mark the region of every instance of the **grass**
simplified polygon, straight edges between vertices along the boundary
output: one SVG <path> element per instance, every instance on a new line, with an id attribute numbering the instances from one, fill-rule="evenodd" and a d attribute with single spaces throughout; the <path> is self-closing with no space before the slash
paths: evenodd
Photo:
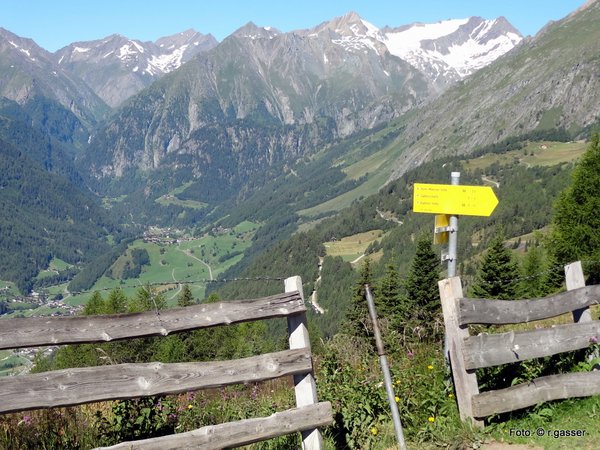
<path id="1" fill-rule="evenodd" d="M 332 241 L 324 243 L 326 250 L 328 256 L 340 256 L 346 261 L 352 261 L 362 256 L 371 243 L 377 241 L 383 237 L 383 230 L 373 230 L 364 233 L 360 233 L 342 238 L 336 241 Z"/>
<path id="2" fill-rule="evenodd" d="M 71 305 L 79 305 L 87 303 L 93 291 L 100 291 L 105 294 L 116 287 L 121 287 L 126 296 L 134 296 L 139 287 L 146 284 L 161 284 L 156 288 L 165 294 L 169 305 L 175 305 L 180 288 L 179 282 L 188 283 L 195 298 L 201 299 L 205 297 L 206 284 L 212 279 L 216 279 L 220 274 L 241 260 L 243 253 L 251 244 L 251 239 L 259 226 L 246 220 L 232 229 L 220 234 L 208 233 L 201 237 L 181 242 L 177 244 L 167 244 L 145 243 L 141 240 L 137 240 L 130 245 L 129 249 L 142 248 L 148 252 L 150 259 L 150 265 L 144 266 L 138 279 L 117 280 L 104 276 L 99 279 L 89 292 L 68 297 L 64 301 Z M 48 292 L 55 293 L 61 292 L 65 285 L 51 287 Z M 114 264 L 120 264 L 118 259 Z"/>
<path id="3" fill-rule="evenodd" d="M 586 142 L 571 142 L 567 143 L 557 142 L 542 141 L 540 142 L 533 142 L 524 148 L 519 150 L 513 150 L 505 153 L 497 154 L 487 154 L 477 158 L 462 161 L 469 170 L 481 169 L 485 169 L 496 163 L 500 165 L 509 164 L 515 162 L 529 166 L 550 166 L 562 163 L 575 161 L 585 152 L 586 146 Z"/>
<path id="4" fill-rule="evenodd" d="M 13 354 L 12 351 L 0 351 L 0 377 L 14 375 L 22 371 L 24 367 L 29 361 L 20 356 Z"/>
<path id="5" fill-rule="evenodd" d="M 491 437 L 500 442 L 505 442 L 513 444 L 524 444 L 538 446 L 548 450 L 561 449 L 596 449 L 600 440 L 600 428 L 597 423 L 600 418 L 600 396 L 595 396 L 582 399 L 574 399 L 558 402 L 553 402 L 540 405 L 530 414 L 522 418 L 512 419 L 502 423 L 492 425 L 488 432 Z M 560 432 L 566 430 L 576 430 L 583 436 L 561 436 Z"/>
<path id="6" fill-rule="evenodd" d="M 207 203 L 191 200 L 182 200 L 177 197 L 177 195 L 185 191 L 185 190 L 194 183 L 190 181 L 174 189 L 168 193 L 154 200 L 158 203 L 163 206 L 174 205 L 180 206 L 185 208 L 198 209 L 202 209 L 209 205 L 205 204 Z"/>

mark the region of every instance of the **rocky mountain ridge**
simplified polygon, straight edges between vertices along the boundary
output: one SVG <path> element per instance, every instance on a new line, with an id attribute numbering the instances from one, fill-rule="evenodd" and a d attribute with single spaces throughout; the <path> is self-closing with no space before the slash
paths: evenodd
<path id="1" fill-rule="evenodd" d="M 92 91 L 84 81 L 69 71 L 65 70 L 55 63 L 51 54 L 37 45 L 33 40 L 20 37 L 0 27 L 0 96 L 13 100 L 22 105 L 28 105 L 32 108 L 37 108 L 40 102 L 45 104 L 44 108 L 48 108 L 49 102 L 56 102 L 55 110 L 60 104 L 64 110 L 60 114 L 73 116 L 65 120 L 71 122 L 82 122 L 71 126 L 87 131 L 104 118 L 109 109 L 107 105 Z"/>
<path id="2" fill-rule="evenodd" d="M 492 59 L 510 46 L 490 44 L 495 53 L 483 55 L 484 44 L 504 36 L 502 42 L 516 45 L 520 35 L 504 21 L 487 21 L 477 18 L 462 21 L 460 26 L 447 27 L 447 34 L 437 32 L 436 54 L 465 45 L 479 48 L 480 63 L 469 65 L 455 57 L 452 61 L 459 65 L 450 76 L 427 73 L 413 61 L 409 63 L 391 51 L 387 44 L 394 42 L 393 50 L 398 52 L 398 38 L 403 31 L 388 30 L 386 34 L 352 12 L 310 29 L 284 33 L 272 27 L 262 27 L 249 23 L 237 30 L 214 48 L 198 55 L 183 66 L 140 94 L 119 111 L 113 122 L 92 139 L 93 155 L 105 155 L 90 161 L 97 176 L 121 175 L 128 169 L 153 169 L 170 160 L 172 164 L 181 165 L 181 155 L 192 156 L 196 164 L 205 165 L 204 153 L 213 151 L 207 142 L 196 140 L 209 129 L 225 135 L 230 143 L 223 151 L 237 155 L 235 159 L 244 160 L 247 147 L 261 154 L 259 159 L 267 164 L 312 153 L 331 141 L 391 120 L 436 96 L 443 87 Z M 262 146 L 253 142 L 258 134 L 272 136 Z M 123 131 L 124 125 L 145 134 L 141 136 Z M 464 51 L 456 51 L 472 59 L 474 54 Z M 244 132 L 240 131 L 237 121 L 244 121 Z M 145 111 L 142 115 L 132 105 L 139 105 Z M 412 41 L 420 47 L 426 45 L 418 40 Z M 243 163 L 244 168 L 261 165 Z M 265 133 L 265 124 L 272 129 Z M 421 55 L 432 55 L 422 50 Z M 288 129 L 276 131 L 279 126 Z"/>
<path id="3" fill-rule="evenodd" d="M 479 147 L 496 143 L 510 137 L 543 130 L 562 129 L 575 136 L 600 121 L 600 37 L 600 28 L 596 26 L 600 18 L 600 1 L 594 0 L 565 18 L 548 25 L 534 37 L 453 87 L 426 107 L 416 112 L 415 118 L 409 123 L 402 138 L 407 150 L 397 162 L 392 179 L 398 178 L 408 169 L 434 157 L 469 153 Z"/>
<path id="4" fill-rule="evenodd" d="M 164 75 L 175 70 L 198 54 L 214 48 L 218 43 L 211 34 L 204 35 L 191 29 L 175 35 L 160 38 L 155 42 L 143 42 L 115 34 L 99 40 L 73 43 L 59 50 L 52 56 L 56 63 L 82 79 L 111 107 L 117 107 L 124 101 Z"/>

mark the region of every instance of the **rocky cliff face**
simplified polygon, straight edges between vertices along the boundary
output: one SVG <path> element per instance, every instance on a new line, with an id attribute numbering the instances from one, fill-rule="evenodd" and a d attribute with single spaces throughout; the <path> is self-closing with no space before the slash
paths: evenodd
<path id="1" fill-rule="evenodd" d="M 576 134 L 600 119 L 600 29 L 597 25 L 600 20 L 600 2 L 595 1 L 561 21 L 550 24 L 533 38 L 529 39 L 513 51 L 453 87 L 427 107 L 420 110 L 407 127 L 403 139 L 408 149 L 398 162 L 393 178 L 398 177 L 410 167 L 436 156 L 467 153 L 481 146 L 497 142 L 505 138 L 537 130 L 561 128 Z"/>
<path id="2" fill-rule="evenodd" d="M 28 105 L 32 108 L 37 108 L 40 99 L 46 106 L 50 102 L 55 102 L 75 117 L 82 124 L 76 126 L 90 129 L 105 116 L 109 109 L 105 103 L 80 79 L 53 62 L 51 54 L 40 47 L 30 39 L 22 38 L 0 27 L 0 95 L 15 101 L 21 105 Z"/>
<path id="3" fill-rule="evenodd" d="M 192 158 L 194 167 L 206 165 L 206 153 L 211 154 L 210 160 L 234 159 L 235 166 L 246 172 L 251 167 L 260 167 L 259 161 L 268 163 L 312 153 L 332 140 L 392 119 L 421 103 L 435 91 L 422 74 L 408 63 L 394 56 L 377 39 L 356 37 L 366 26 L 358 16 L 350 15 L 311 30 L 288 33 L 247 24 L 210 51 L 199 55 L 176 71 L 164 77 L 126 103 L 113 120 L 93 138 L 89 159 L 97 176 L 121 175 L 129 168 L 154 169 L 168 162 L 179 166 Z M 206 137 L 216 135 L 220 141 L 212 142 Z M 217 157 L 216 148 L 224 152 Z"/>
<path id="4" fill-rule="evenodd" d="M 175 70 L 198 54 L 214 48 L 218 43 L 212 35 L 204 35 L 193 30 L 188 30 L 175 35 L 161 38 L 154 42 L 143 42 L 126 38 L 120 35 L 112 35 L 100 40 L 74 43 L 57 51 L 52 57 L 56 64 L 85 81 L 110 107 L 117 107 L 124 101 L 164 75 Z"/>

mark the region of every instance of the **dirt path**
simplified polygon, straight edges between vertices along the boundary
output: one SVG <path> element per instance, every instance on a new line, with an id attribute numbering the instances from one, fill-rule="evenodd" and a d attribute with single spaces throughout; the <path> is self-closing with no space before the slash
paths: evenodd
<path id="1" fill-rule="evenodd" d="M 500 183 L 495 181 L 488 178 L 484 175 L 481 176 L 482 181 L 492 184 L 497 188 L 501 187 L 500 186 Z"/>
<path id="2" fill-rule="evenodd" d="M 376 207 L 376 211 L 381 218 L 387 221 L 390 221 L 398 224 L 402 226 L 403 222 L 396 217 L 390 212 L 386 212 L 382 211 L 377 208 Z"/>
<path id="3" fill-rule="evenodd" d="M 354 260 L 349 263 L 351 264 L 355 264 L 367 255 L 363 254 L 361 255 Z"/>
<path id="4" fill-rule="evenodd" d="M 323 315 L 326 311 L 318 304 L 317 293 L 318 286 L 320 285 L 322 278 L 321 271 L 322 273 L 323 258 L 319 256 L 319 275 L 314 284 L 315 289 L 313 291 L 310 297 L 310 301 L 315 311 Z"/>
<path id="5" fill-rule="evenodd" d="M 174 282 L 177 283 L 178 287 L 178 289 L 170 298 L 169 296 L 169 300 L 171 300 L 177 296 L 181 292 L 182 288 L 182 284 L 179 283 L 175 276 L 175 272 L 176 268 L 174 268 L 173 267 L 171 276 Z"/>
<path id="6" fill-rule="evenodd" d="M 210 280 L 213 281 L 214 279 L 211 266 L 209 264 L 202 260 L 196 257 L 191 251 L 187 250 L 182 250 L 179 245 L 178 249 L 189 257 L 190 257 L 198 261 L 207 267 L 209 272 Z"/>

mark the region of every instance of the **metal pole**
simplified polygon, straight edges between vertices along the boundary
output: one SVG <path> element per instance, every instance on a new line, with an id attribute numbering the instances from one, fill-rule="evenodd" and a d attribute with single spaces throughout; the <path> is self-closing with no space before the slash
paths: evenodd
<path id="1" fill-rule="evenodd" d="M 391 410 L 398 446 L 400 450 L 406 450 L 402 426 L 395 398 L 392 381 L 386 356 L 377 321 L 377 314 L 369 285 L 365 284 L 366 297 L 369 311 L 373 326 L 373 331 L 375 336 L 377 351 L 380 359 L 380 363 L 384 378 L 384 383 Z"/>
<path id="2" fill-rule="evenodd" d="M 449 228 L 447 264 L 447 278 L 456 277 L 457 251 L 457 242 L 458 220 L 458 215 L 450 215 L 449 220 Z M 447 333 L 445 334 L 443 355 L 444 354 L 447 369 L 450 370 L 449 357 L 449 346 Z M 460 172 L 451 172 L 451 185 L 459 185 L 460 176 Z"/>
<path id="3" fill-rule="evenodd" d="M 449 228 L 450 226 L 448 245 L 448 278 L 456 276 L 457 250 L 457 242 L 458 220 L 458 215 L 451 215 L 449 221 Z M 460 176 L 460 172 L 451 172 L 451 185 L 459 185 Z"/>

